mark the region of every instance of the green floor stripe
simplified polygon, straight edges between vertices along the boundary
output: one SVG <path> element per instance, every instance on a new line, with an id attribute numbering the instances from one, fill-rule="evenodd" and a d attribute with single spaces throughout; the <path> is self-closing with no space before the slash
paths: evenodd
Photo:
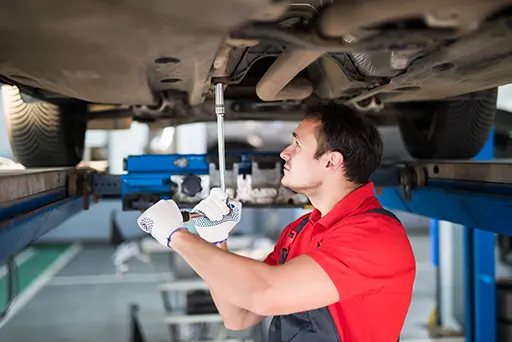
<path id="1" fill-rule="evenodd" d="M 2 277 L 4 278 L 0 278 L 0 312 L 4 312 L 6 308 L 7 294 L 7 277 Z"/>
<path id="2" fill-rule="evenodd" d="M 55 246 L 42 246 L 34 247 L 36 253 L 32 258 L 28 260 L 18 268 L 18 274 L 17 278 L 18 282 L 18 295 L 22 293 L 35 279 L 55 261 L 58 257 L 68 249 L 70 245 L 57 245 Z M 0 311 L 4 311 L 7 301 L 7 276 L 0 278 Z"/>

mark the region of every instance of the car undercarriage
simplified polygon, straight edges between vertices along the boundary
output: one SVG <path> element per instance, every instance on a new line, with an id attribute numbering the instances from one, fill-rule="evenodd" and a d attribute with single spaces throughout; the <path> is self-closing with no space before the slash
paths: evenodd
<path id="1" fill-rule="evenodd" d="M 22 0 L 5 7 L 0 25 L 0 73 L 3 82 L 21 89 L 20 98 L 25 104 L 39 99 L 57 106 L 72 106 L 75 115 L 87 120 L 102 118 L 128 117 L 160 127 L 195 122 L 214 121 L 214 84 L 221 82 L 225 85 L 226 120 L 299 120 L 308 106 L 326 102 L 335 102 L 352 106 L 381 123 L 398 123 L 406 133 L 416 130 L 403 140 L 413 141 L 412 151 L 424 142 L 435 145 L 413 154 L 418 157 L 468 158 L 478 152 L 492 126 L 496 101 L 496 88 L 512 81 L 512 1 L 455 0 L 448 4 L 440 0 L 421 1 L 375 0 L 347 1 L 240 1 L 234 0 L 200 1 L 157 0 L 146 4 L 132 0 L 110 2 L 96 1 L 75 1 L 72 6 L 61 0 L 46 1 Z M 471 146 L 463 153 L 468 144 L 441 156 L 438 151 L 447 138 L 432 138 L 433 130 L 447 131 L 441 116 L 456 126 L 476 126 L 478 132 L 469 132 Z M 107 109 L 91 110 L 92 105 L 106 105 Z M 475 113 L 460 117 L 469 108 Z M 76 107 L 85 103 L 89 109 Z M 451 136 L 453 130 L 440 135 Z"/>

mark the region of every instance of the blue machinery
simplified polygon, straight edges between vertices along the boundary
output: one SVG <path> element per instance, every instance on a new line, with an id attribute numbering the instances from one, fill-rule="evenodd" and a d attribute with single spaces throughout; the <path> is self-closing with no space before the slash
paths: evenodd
<path id="1" fill-rule="evenodd" d="M 465 226 L 465 240 L 466 306 L 465 329 L 466 341 L 496 342 L 495 233 L 512 236 L 512 164 L 488 161 L 474 161 L 468 162 L 415 162 L 382 166 L 373 176 L 381 202 L 385 207 L 461 224 Z M 190 207 L 208 193 L 209 187 L 218 185 L 218 163 L 215 156 L 199 155 L 144 155 L 129 157 L 125 162 L 126 173 L 120 176 L 106 174 L 89 168 L 0 171 L 0 262 L 4 262 L 30 243 L 57 226 L 76 213 L 89 208 L 90 203 L 105 197 L 120 197 L 124 210 L 142 210 L 161 198 L 173 198 L 184 207 Z M 302 197 L 279 188 L 281 163 L 277 154 L 238 154 L 228 155 L 226 161 L 226 185 L 228 190 L 236 188 L 246 206 L 302 207 L 307 204 Z M 480 155 L 481 159 L 491 159 L 492 154 L 485 148 Z"/>

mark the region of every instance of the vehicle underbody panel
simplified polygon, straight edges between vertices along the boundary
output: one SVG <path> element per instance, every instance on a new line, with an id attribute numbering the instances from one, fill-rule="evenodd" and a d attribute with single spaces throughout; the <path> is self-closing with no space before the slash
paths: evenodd
<path id="1" fill-rule="evenodd" d="M 218 0 L 212 1 L 190 0 L 156 0 L 149 2 L 130 0 L 117 1 L 85 0 L 68 1 L 60 0 L 22 0 L 4 2 L 0 16 L 0 75 L 19 84 L 96 103 L 123 104 L 154 104 L 156 94 L 169 89 L 190 94 L 191 102 L 198 102 L 219 46 L 229 30 L 246 21 L 262 15 L 269 17 L 280 14 L 280 4 L 265 0 Z"/>
<path id="2" fill-rule="evenodd" d="M 135 112 L 142 118 L 152 109 L 163 117 L 193 121 L 211 114 L 204 108 L 213 97 L 212 84 L 216 79 L 227 84 L 226 97 L 233 105 L 233 112 L 243 112 L 244 103 L 250 103 L 251 109 L 264 109 L 264 103 L 275 104 L 271 109 L 300 112 L 300 105 L 310 99 L 347 102 L 360 106 L 448 98 L 512 82 L 512 1 L 454 0 L 448 5 L 445 0 L 412 0 L 310 1 L 296 2 L 260 0 L 245 1 L 237 0 L 199 1 L 157 0 L 147 3 L 132 0 L 114 1 L 52 1 L 21 0 L 4 6 L 0 20 L 0 73 L 5 81 L 19 85 L 41 97 L 70 97 L 94 103 L 141 105 Z"/>

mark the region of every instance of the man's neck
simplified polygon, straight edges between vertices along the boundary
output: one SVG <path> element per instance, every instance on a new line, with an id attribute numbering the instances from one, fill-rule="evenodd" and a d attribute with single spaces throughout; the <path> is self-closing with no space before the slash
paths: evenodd
<path id="1" fill-rule="evenodd" d="M 331 211 L 334 207 L 339 202 L 353 191 L 359 187 L 359 185 L 353 184 L 344 184 L 333 187 L 331 183 L 328 187 L 325 183 L 314 193 L 309 196 L 308 197 L 311 203 L 314 207 L 320 211 L 322 217 Z"/>

